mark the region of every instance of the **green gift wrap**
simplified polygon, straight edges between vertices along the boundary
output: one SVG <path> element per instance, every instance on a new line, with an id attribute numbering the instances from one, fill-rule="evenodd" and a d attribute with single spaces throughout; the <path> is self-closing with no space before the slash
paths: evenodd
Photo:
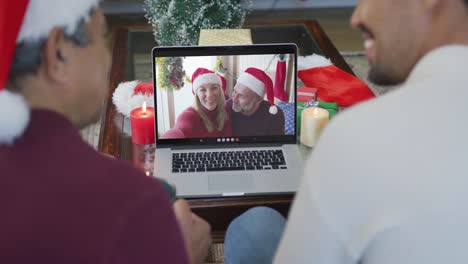
<path id="1" fill-rule="evenodd" d="M 323 108 L 329 110 L 333 110 L 337 111 L 338 110 L 338 106 L 337 103 L 333 102 L 327 102 L 319 101 L 318 107 Z"/>
<path id="2" fill-rule="evenodd" d="M 333 102 L 325 102 L 319 101 L 318 106 L 319 107 L 325 109 L 329 112 L 329 118 L 330 120 L 336 115 L 338 111 L 338 107 L 337 103 Z M 296 134 L 300 135 L 301 127 L 301 117 L 302 111 L 306 108 L 305 106 L 306 102 L 297 102 L 297 123 L 298 133 Z"/>

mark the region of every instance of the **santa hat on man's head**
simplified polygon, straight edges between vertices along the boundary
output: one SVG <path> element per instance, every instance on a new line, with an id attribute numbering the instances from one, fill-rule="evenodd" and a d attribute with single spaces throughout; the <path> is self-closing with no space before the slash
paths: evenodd
<path id="1" fill-rule="evenodd" d="M 237 80 L 237 83 L 240 83 L 246 86 L 251 90 L 263 98 L 267 94 L 267 99 L 270 104 L 269 110 L 270 114 L 277 114 L 278 110 L 274 103 L 274 94 L 273 83 L 271 79 L 264 71 L 257 68 L 250 67 L 246 69 L 243 73 L 242 72 Z"/>
<path id="2" fill-rule="evenodd" d="M 73 33 L 76 28 L 77 23 L 83 18 L 87 19 L 91 8 L 98 5 L 99 0 L 17 0 L 13 1 L 3 0 L 0 3 L 0 10 L 2 14 L 0 17 L 0 51 L 2 55 L 0 62 L 0 144 L 11 144 L 22 135 L 29 123 L 30 113 L 29 107 L 24 99 L 21 95 L 10 92 L 6 90 L 9 75 L 17 44 L 26 41 L 36 41 L 42 38 L 46 38 L 50 31 L 55 27 L 61 27 L 65 29 L 66 33 Z"/>
<path id="3" fill-rule="evenodd" d="M 205 84 L 219 84 L 222 89 L 223 93 L 225 93 L 226 89 L 226 80 L 223 76 L 205 68 L 201 68 L 201 67 L 196 69 L 194 73 L 192 75 L 192 92 L 194 95 L 197 90 L 201 86 Z"/>

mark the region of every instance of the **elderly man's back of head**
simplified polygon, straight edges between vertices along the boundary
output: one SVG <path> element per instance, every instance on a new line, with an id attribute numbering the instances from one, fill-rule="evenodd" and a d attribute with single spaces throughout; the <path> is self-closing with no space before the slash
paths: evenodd
<path id="1" fill-rule="evenodd" d="M 110 65 L 110 55 L 106 35 L 107 29 L 104 13 L 98 9 L 98 0 L 19 0 L 0 2 L 1 45 L 2 57 L 0 65 L 0 183 L 0 263 L 171 263 L 187 263 L 189 258 L 177 219 L 185 219 L 191 223 L 193 218 L 189 208 L 174 205 L 181 216 L 176 219 L 172 206 L 164 188 L 156 179 L 148 177 L 130 164 L 103 155 L 84 142 L 77 129 L 96 120 L 106 92 Z M 200 253 L 191 250 L 192 258 L 202 258 L 210 242 L 196 241 L 202 246 Z M 207 228 L 199 233 L 208 239 L 210 234 Z M 187 226 L 187 230 L 193 231 L 192 226 Z"/>

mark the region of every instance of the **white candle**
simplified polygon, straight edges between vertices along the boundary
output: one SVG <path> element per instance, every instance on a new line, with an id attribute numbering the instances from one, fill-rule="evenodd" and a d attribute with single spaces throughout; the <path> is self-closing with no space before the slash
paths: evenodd
<path id="1" fill-rule="evenodd" d="M 301 132 L 300 139 L 301 143 L 305 145 L 310 147 L 314 147 L 318 140 L 322 130 L 328 122 L 329 118 L 329 114 L 327 110 L 315 107 L 307 108 L 302 111 L 301 118 Z"/>

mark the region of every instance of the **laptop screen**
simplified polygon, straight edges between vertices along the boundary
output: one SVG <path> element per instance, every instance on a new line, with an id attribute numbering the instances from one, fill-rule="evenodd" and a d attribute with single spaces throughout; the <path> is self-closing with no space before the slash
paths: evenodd
<path id="1" fill-rule="evenodd" d="M 160 147 L 196 145 L 200 146 L 213 145 L 233 145 L 247 143 L 296 143 L 296 105 L 297 47 L 293 44 L 262 45 L 203 47 L 157 47 L 153 49 L 153 80 L 155 89 L 156 127 L 156 145 Z"/>

